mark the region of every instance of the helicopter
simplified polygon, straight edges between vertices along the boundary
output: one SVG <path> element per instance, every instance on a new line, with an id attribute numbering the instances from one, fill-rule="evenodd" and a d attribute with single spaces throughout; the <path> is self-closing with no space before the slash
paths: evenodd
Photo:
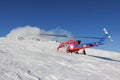
<path id="1" fill-rule="evenodd" d="M 82 54 L 86 55 L 86 53 L 85 49 L 88 48 L 94 47 L 97 46 L 102 45 L 106 42 L 105 41 L 107 37 L 111 42 L 113 41 L 111 36 L 109 34 L 106 28 L 103 28 L 103 30 L 105 34 L 104 33 L 103 37 L 99 38 L 100 37 L 88 37 L 74 36 L 59 35 L 51 34 L 39 34 L 45 36 L 49 36 L 64 37 L 69 38 L 69 40 L 65 42 L 61 42 L 57 48 L 57 51 L 61 52 L 70 53 L 74 53 L 79 54 L 79 52 L 77 51 L 82 50 Z M 99 41 L 86 43 L 81 43 L 81 40 L 73 40 L 70 38 L 88 38 L 95 39 L 99 39 Z"/>

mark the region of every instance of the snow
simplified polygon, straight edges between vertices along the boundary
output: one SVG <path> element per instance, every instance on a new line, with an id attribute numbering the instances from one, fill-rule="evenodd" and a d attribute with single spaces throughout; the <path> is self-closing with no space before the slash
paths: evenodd
<path id="1" fill-rule="evenodd" d="M 0 38 L 0 80 L 119 80 L 120 78 L 120 53 L 105 51 L 100 50 L 96 49 L 86 49 L 87 55 L 75 54 L 71 54 L 61 53 L 57 52 L 56 47 L 60 44 L 54 41 L 47 41 L 42 40 L 38 41 L 34 40 L 21 40 L 6 38 Z"/>

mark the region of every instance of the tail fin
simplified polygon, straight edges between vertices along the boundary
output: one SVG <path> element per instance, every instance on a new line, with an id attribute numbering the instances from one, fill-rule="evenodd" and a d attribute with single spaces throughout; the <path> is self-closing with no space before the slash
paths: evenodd
<path id="1" fill-rule="evenodd" d="M 112 42 L 113 41 L 111 36 L 109 34 L 106 28 L 103 28 L 103 30 L 105 34 L 99 42 L 100 44 L 104 44 L 104 42 L 108 36 L 108 39 Z"/>

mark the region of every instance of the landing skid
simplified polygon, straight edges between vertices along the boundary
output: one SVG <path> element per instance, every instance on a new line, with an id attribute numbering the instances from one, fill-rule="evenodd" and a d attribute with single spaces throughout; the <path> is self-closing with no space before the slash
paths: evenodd
<path id="1" fill-rule="evenodd" d="M 75 54 L 82 54 L 86 55 L 86 52 L 84 48 L 82 52 L 82 53 L 77 52 L 79 51 L 75 52 Z"/>
<path id="2" fill-rule="evenodd" d="M 75 54 L 81 54 L 86 55 L 86 53 L 83 53 L 75 52 Z"/>

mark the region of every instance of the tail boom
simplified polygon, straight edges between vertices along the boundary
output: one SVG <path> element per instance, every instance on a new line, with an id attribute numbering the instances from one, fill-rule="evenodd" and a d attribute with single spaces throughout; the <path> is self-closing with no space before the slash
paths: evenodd
<path id="1" fill-rule="evenodd" d="M 86 48 L 90 48 L 96 46 L 103 45 L 104 44 L 106 39 L 108 38 L 111 42 L 113 41 L 111 36 L 109 34 L 107 30 L 105 29 L 107 28 L 103 28 L 103 30 L 105 34 L 98 42 L 85 43 L 84 44 L 76 45 L 75 48 L 83 49 Z"/>

